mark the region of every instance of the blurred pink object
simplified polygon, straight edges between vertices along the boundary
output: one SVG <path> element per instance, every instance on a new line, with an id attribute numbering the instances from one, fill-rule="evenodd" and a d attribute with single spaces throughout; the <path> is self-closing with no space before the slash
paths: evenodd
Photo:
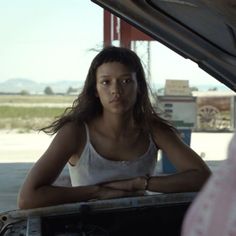
<path id="1" fill-rule="evenodd" d="M 201 191 L 197 196 L 193 203 L 188 210 L 183 223 L 182 232 L 182 236 L 236 236 L 236 135 L 235 133 L 228 147 L 228 157 L 214 172 L 205 185 Z"/>

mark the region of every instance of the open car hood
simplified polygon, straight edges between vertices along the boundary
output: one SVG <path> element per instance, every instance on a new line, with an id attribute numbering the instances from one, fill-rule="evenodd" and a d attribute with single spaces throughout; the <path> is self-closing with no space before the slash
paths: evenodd
<path id="1" fill-rule="evenodd" d="M 195 62 L 205 71 L 236 92 L 236 0 L 124 0 L 91 0 L 147 34 L 156 40 L 160 42 L 177 53 Z"/>
<path id="2" fill-rule="evenodd" d="M 198 193 L 180 193 L 158 194 L 136 197 L 122 198 L 73 203 L 55 206 L 25 210 L 19 210 L 0 213 L 0 236 L 24 236 L 73 235 L 98 235 L 102 236 L 113 235 L 137 235 L 157 235 L 155 234 L 169 236 L 180 235 L 181 225 L 186 211 Z"/>

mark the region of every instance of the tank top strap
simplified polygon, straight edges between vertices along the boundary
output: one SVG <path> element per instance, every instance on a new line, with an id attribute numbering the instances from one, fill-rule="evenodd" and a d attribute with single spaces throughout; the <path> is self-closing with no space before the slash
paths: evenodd
<path id="1" fill-rule="evenodd" d="M 86 131 L 86 139 L 87 139 L 86 143 L 90 143 L 90 138 L 88 125 L 84 122 L 85 127 Z"/>
<path id="2" fill-rule="evenodd" d="M 149 138 L 151 146 L 157 149 L 159 149 L 159 148 L 156 143 L 153 139 L 153 137 L 151 133 L 149 133 Z"/>

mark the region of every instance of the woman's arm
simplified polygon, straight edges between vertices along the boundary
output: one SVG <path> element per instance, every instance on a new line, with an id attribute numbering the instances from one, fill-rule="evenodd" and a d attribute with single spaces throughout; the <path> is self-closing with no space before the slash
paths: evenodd
<path id="1" fill-rule="evenodd" d="M 42 156 L 35 164 L 27 176 L 18 194 L 18 207 L 24 209 L 33 208 L 81 201 L 87 200 L 99 197 L 99 193 L 103 190 L 105 190 L 98 186 L 72 187 L 60 187 L 52 186 L 53 183 L 57 178 L 71 156 L 78 153 L 78 148 L 83 148 L 84 144 L 83 140 L 86 138 L 84 126 L 78 127 L 69 122 L 68 124 L 61 128 L 46 151 Z M 110 193 L 111 197 L 115 194 Z"/>
<path id="2" fill-rule="evenodd" d="M 199 191 L 209 176 L 210 174 L 210 170 L 201 158 L 188 146 L 182 141 L 178 134 L 166 127 L 159 126 L 155 125 L 153 132 L 153 137 L 156 145 L 166 153 L 169 159 L 176 168 L 177 172 L 171 175 L 155 176 L 147 178 L 146 176 L 139 177 L 131 179 L 117 181 L 113 181 L 108 183 L 104 183 L 103 187 L 104 186 L 116 189 L 130 191 L 147 190 L 155 192 L 162 192 L 166 193 L 177 192 L 184 192 Z"/>
<path id="3" fill-rule="evenodd" d="M 78 148 L 84 148 L 84 141 L 86 138 L 84 126 L 78 127 L 70 123 L 66 125 L 59 131 L 46 151 L 42 156 L 35 164 L 27 176 L 20 190 L 18 197 L 18 204 L 19 208 L 24 209 L 35 208 L 68 203 L 84 201 L 95 199 L 105 199 L 129 196 L 140 194 L 135 192 L 116 189 L 109 188 L 104 186 L 97 185 L 74 187 L 66 187 L 54 186 L 52 185 L 72 155 L 78 154 Z"/>
<path id="4" fill-rule="evenodd" d="M 148 182 L 148 190 L 152 191 L 165 192 L 178 192 L 195 191 L 199 191 L 205 182 L 208 178 L 210 174 L 210 170 L 205 163 L 198 154 L 191 149 L 188 145 L 186 145 L 175 131 L 158 124 L 159 125 L 154 125 L 153 132 L 153 136 L 154 140 L 159 148 L 166 153 L 171 163 L 176 167 L 177 173 L 169 175 L 163 176 L 159 176 L 150 178 Z"/>
<path id="5" fill-rule="evenodd" d="M 138 196 L 143 195 L 143 192 L 137 191 L 127 191 L 105 187 L 97 185 L 86 186 L 74 187 L 59 187 L 48 185 L 47 185 L 31 190 L 32 189 L 26 190 L 21 190 L 19 197 L 18 204 L 21 209 L 27 209 L 34 208 L 43 207 L 62 204 L 77 202 L 92 200 L 96 199 L 96 200 L 117 198 L 124 197 L 134 196 Z"/>
<path id="6" fill-rule="evenodd" d="M 147 190 L 148 184 L 148 180 L 150 179 L 146 176 L 142 176 L 134 178 L 133 178 L 121 180 L 111 181 L 103 183 L 102 183 L 99 185 L 108 188 L 110 188 L 120 190 L 135 192 L 143 193 L 144 195 L 144 191 Z"/>
<path id="7" fill-rule="evenodd" d="M 79 153 L 78 148 L 83 150 L 86 137 L 84 126 L 78 127 L 70 123 L 61 128 L 46 151 L 42 156 L 35 164 L 27 176 L 20 190 L 18 197 L 18 204 L 19 208 L 24 209 L 35 208 L 68 203 L 84 201 L 95 199 L 106 199 L 136 195 L 140 195 L 140 193 L 135 191 L 130 191 L 115 189 L 100 185 L 96 185 L 75 187 L 66 187 L 54 186 L 52 185 L 61 172 L 64 167 L 71 156 Z"/>
<path id="8" fill-rule="evenodd" d="M 64 188 L 51 186 L 59 175 L 62 170 L 71 156 L 77 152 L 77 148 L 83 139 L 83 126 L 79 127 L 75 127 L 75 125 L 71 123 L 68 123 L 58 131 L 57 135 L 56 135 L 46 151 L 42 156 L 35 164 L 27 176 L 22 186 L 18 196 L 18 204 L 20 208 L 32 208 L 63 203 L 70 201 L 75 201 L 76 196 L 78 199 L 78 193 L 75 195 L 75 190 L 70 188 Z M 75 130 L 77 130 L 81 137 L 79 140 L 77 136 Z M 92 189 L 88 189 L 88 194 L 92 194 Z M 84 196 L 79 196 L 79 197 L 83 198 Z"/>

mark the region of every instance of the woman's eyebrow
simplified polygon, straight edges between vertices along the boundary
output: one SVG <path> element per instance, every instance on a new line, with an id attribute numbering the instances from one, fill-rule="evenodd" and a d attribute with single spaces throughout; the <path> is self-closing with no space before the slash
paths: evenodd
<path id="1" fill-rule="evenodd" d="M 132 73 L 124 73 L 126 74 L 122 74 L 117 78 L 128 77 L 132 77 Z"/>
<path id="2" fill-rule="evenodd" d="M 112 75 L 102 74 L 97 76 L 100 78 L 108 78 L 112 77 Z M 118 78 L 123 77 L 133 76 L 132 75 L 132 73 L 124 73 L 126 74 L 122 74 L 118 76 Z"/>
<path id="3" fill-rule="evenodd" d="M 124 74 L 120 75 L 122 76 L 131 76 L 133 74 L 131 73 L 126 73 Z"/>
<path id="4" fill-rule="evenodd" d="M 108 78 L 112 76 L 108 75 L 104 74 L 106 75 L 101 74 L 103 75 L 98 75 L 99 78 Z"/>

